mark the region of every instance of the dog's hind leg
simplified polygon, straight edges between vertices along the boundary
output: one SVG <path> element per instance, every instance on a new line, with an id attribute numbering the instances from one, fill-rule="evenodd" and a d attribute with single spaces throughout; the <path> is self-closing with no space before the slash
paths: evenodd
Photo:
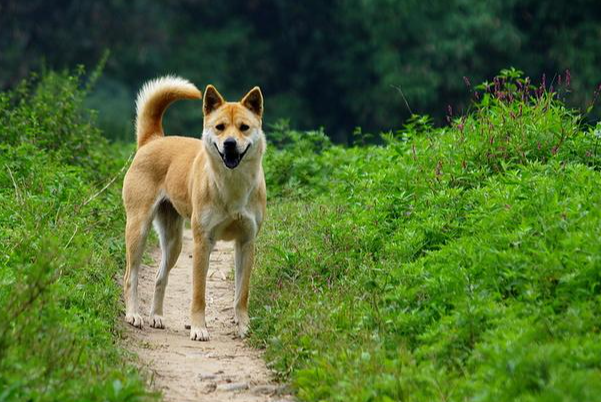
<path id="1" fill-rule="evenodd" d="M 180 254 L 182 247 L 182 240 L 184 219 L 177 212 L 169 201 L 163 201 L 158 207 L 154 221 L 154 225 L 159 237 L 162 254 L 160 265 L 156 275 L 155 289 L 152 307 L 150 314 L 150 326 L 156 328 L 164 328 L 163 317 L 163 306 L 165 291 L 168 281 L 168 276 L 170 271 L 175 264 Z"/>
<path id="2" fill-rule="evenodd" d="M 143 320 L 139 312 L 138 293 L 138 275 L 148 232 L 152 217 L 152 209 L 145 211 L 135 211 L 139 213 L 132 213 L 128 212 L 126 227 L 126 270 L 124 278 L 124 295 L 126 307 L 126 321 L 133 326 L 140 328 L 143 326 Z"/>

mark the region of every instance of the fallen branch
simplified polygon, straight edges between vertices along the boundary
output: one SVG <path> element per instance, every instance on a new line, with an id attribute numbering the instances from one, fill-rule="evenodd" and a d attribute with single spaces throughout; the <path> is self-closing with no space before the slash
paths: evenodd
<path id="1" fill-rule="evenodd" d="M 13 174 L 12 171 L 8 165 L 9 164 L 5 164 L 5 166 L 7 169 L 12 181 L 15 191 L 16 197 L 20 205 L 21 203 L 22 205 L 22 197 L 15 179 Z"/>
<path id="2" fill-rule="evenodd" d="M 118 173 L 101 189 L 93 195 L 80 206 L 83 207 L 87 205 L 105 191 L 106 191 L 123 172 L 129 165 L 135 153 L 136 152 L 132 153 L 131 153 L 127 161 Z"/>

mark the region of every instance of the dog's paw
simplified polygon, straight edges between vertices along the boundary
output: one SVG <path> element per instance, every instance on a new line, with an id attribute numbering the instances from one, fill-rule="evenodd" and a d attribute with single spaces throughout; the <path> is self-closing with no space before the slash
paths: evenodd
<path id="1" fill-rule="evenodd" d="M 135 327 L 141 329 L 143 326 L 143 320 L 141 315 L 137 313 L 132 313 L 134 314 L 127 314 L 125 318 L 126 322 Z"/>
<path id="2" fill-rule="evenodd" d="M 163 317 L 158 315 L 151 315 L 150 320 L 150 324 L 149 322 L 150 327 L 158 329 L 164 329 L 165 327 L 163 321 Z"/>
<path id="3" fill-rule="evenodd" d="M 248 334 L 250 325 L 250 322 L 248 314 L 244 311 L 237 311 L 234 316 L 234 321 L 236 325 L 237 323 L 238 329 L 238 334 L 241 338 L 245 338 Z"/>
<path id="4" fill-rule="evenodd" d="M 206 327 L 192 327 L 191 330 L 190 335 L 190 339 L 196 341 L 206 341 L 210 340 L 209 333 Z"/>
<path id="5" fill-rule="evenodd" d="M 240 338 L 245 338 L 248 336 L 250 328 L 248 324 L 246 323 L 239 322 L 238 325 L 238 334 Z"/>

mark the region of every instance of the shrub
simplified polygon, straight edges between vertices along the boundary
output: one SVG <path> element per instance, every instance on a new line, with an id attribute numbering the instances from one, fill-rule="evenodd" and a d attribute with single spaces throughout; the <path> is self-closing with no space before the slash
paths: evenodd
<path id="1" fill-rule="evenodd" d="M 265 230 L 261 235 L 255 284 L 253 340 L 267 347 L 268 358 L 281 375 L 290 378 L 301 400 L 363 401 L 506 400 L 600 400 L 601 361 L 599 355 L 601 320 L 598 300 L 601 287 L 601 184 L 596 129 L 583 127 L 581 115 L 564 107 L 558 92 L 532 87 L 516 70 L 507 70 L 491 84 L 483 86 L 469 115 L 449 117 L 450 126 L 436 129 L 424 118 L 415 117 L 403 131 L 384 135 L 384 145 L 348 148 L 333 147 L 312 156 L 315 166 L 329 166 L 317 185 L 296 192 L 313 196 L 272 198 Z"/>
<path id="2" fill-rule="evenodd" d="M 333 148 L 332 143 L 322 130 L 303 132 L 291 130 L 286 121 L 280 121 L 272 126 L 268 132 L 268 140 L 269 144 L 264 161 L 264 167 L 270 196 L 277 197 L 288 195 L 300 196 L 306 191 L 312 194 L 316 192 L 323 192 L 326 187 L 325 176 L 331 171 L 330 158 L 318 158 L 314 157 L 327 152 Z"/>
<path id="3" fill-rule="evenodd" d="M 110 154 L 114 152 L 95 124 L 96 113 L 83 107 L 85 98 L 100 71 L 95 71 L 87 85 L 82 85 L 84 69 L 80 68 L 74 73 L 46 71 L 41 77 L 33 75 L 31 79 L 24 81 L 12 91 L 0 94 L 0 127 L 2 127 L 2 144 L 10 146 L 17 146 L 25 143 L 33 145 L 36 149 L 49 155 L 54 160 L 62 164 L 82 167 L 84 172 L 91 178 L 98 181 L 106 178 L 117 166 L 117 160 Z"/>
<path id="4" fill-rule="evenodd" d="M 109 145 L 95 126 L 92 113 L 81 107 L 85 89 L 81 85 L 82 71 L 75 74 L 51 73 L 22 84 L 15 92 L 0 94 L 0 121 L 2 139 L 0 147 L 0 277 L 0 401 L 131 401 L 149 399 L 137 370 L 124 362 L 124 352 L 119 345 L 119 329 L 116 319 L 120 311 L 119 290 L 116 278 L 123 266 L 121 231 L 124 224 L 119 189 L 112 186 L 99 193 L 100 186 L 119 173 L 119 168 L 125 164 L 125 151 Z"/>

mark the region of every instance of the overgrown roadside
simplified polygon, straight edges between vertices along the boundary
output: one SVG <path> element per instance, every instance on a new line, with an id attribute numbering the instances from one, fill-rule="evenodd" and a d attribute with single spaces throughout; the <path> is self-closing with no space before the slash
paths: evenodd
<path id="1" fill-rule="evenodd" d="M 300 400 L 310 401 L 601 401 L 601 124 L 586 126 L 580 113 L 566 108 L 561 100 L 569 92 L 570 74 L 557 79 L 554 90 L 534 85 L 515 70 L 505 70 L 501 76 L 474 91 L 474 105 L 469 114 L 456 116 L 449 107 L 448 126 L 435 129 L 426 117 L 414 117 L 403 130 L 382 135 L 382 145 L 369 145 L 370 139 L 360 134 L 355 147 L 333 146 L 321 132 L 300 133 L 281 127 L 267 134 L 278 147 L 265 157 L 270 196 L 269 216 L 259 242 L 251 305 L 254 341 L 267 347 L 266 355 L 282 377 L 290 379 Z"/>
<path id="2" fill-rule="evenodd" d="M 480 90 L 470 115 L 449 117 L 449 127 L 433 128 L 426 117 L 414 117 L 403 130 L 382 136 L 383 145 L 372 145 L 359 131 L 357 147 L 334 146 L 321 131 L 299 133 L 280 125 L 267 133 L 272 145 L 264 161 L 270 198 L 268 219 L 260 237 L 251 298 L 252 342 L 267 349 L 266 356 L 281 378 L 290 380 L 299 399 L 310 401 L 550 400 L 601 401 L 601 124 L 586 126 L 580 113 L 567 109 L 560 99 L 564 93 L 533 86 L 513 69 Z M 77 77 L 50 73 L 39 81 L 0 95 L 0 336 L 0 401 L 140 401 L 154 398 L 121 345 L 121 290 L 117 281 L 123 270 L 123 214 L 118 186 L 105 187 L 125 163 L 123 148 L 109 146 L 94 126 L 93 117 L 81 107 L 84 92 Z M 280 398 L 267 376 L 260 381 L 238 376 L 235 360 L 257 354 L 231 338 L 229 281 L 223 279 L 232 265 L 218 262 L 208 289 L 216 291 L 209 303 L 214 306 L 213 340 L 207 344 L 189 343 L 183 317 L 167 323 L 167 332 L 145 328 L 136 351 L 158 369 L 154 382 L 171 399 L 169 384 L 177 384 L 175 397 Z M 167 313 L 188 315 L 186 269 L 175 268 L 169 288 Z M 192 378 L 179 369 L 198 363 L 211 369 Z M 146 286 L 152 286 L 152 270 L 145 269 Z M 141 295 L 149 299 L 153 292 L 147 289 Z M 237 354 L 221 353 L 233 347 Z"/>
<path id="3" fill-rule="evenodd" d="M 0 401 L 138 401 L 152 399 L 136 368 L 128 362 L 127 353 L 119 345 L 120 332 L 117 320 L 122 309 L 120 289 L 116 279 L 123 271 L 123 252 L 122 230 L 124 223 L 119 186 L 110 186 L 101 191 L 126 163 L 128 150 L 108 143 L 95 126 L 94 115 L 82 106 L 86 92 L 80 71 L 74 75 L 50 73 L 22 84 L 12 92 L 0 93 Z"/>

